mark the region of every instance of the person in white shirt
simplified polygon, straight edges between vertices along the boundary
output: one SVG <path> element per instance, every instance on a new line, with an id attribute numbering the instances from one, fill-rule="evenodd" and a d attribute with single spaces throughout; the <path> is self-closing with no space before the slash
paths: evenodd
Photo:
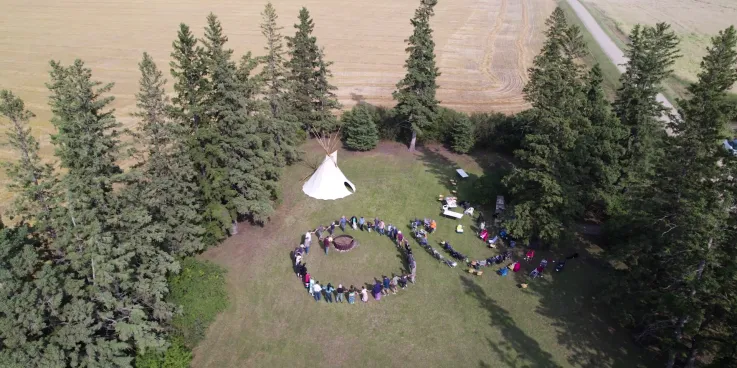
<path id="1" fill-rule="evenodd" d="M 308 254 L 309 252 L 310 247 L 311 243 L 311 232 L 307 231 L 309 232 L 306 232 L 304 238 L 305 236 L 304 244 L 305 250 L 305 254 Z"/>
<path id="2" fill-rule="evenodd" d="M 320 301 L 321 297 L 322 288 L 317 280 L 315 282 L 312 289 L 314 298 L 316 301 Z"/>

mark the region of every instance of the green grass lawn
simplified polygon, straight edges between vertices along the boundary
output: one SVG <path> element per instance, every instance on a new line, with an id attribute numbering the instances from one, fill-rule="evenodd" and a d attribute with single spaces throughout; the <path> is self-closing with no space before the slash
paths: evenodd
<path id="1" fill-rule="evenodd" d="M 467 216 L 460 221 L 468 229 L 466 234 L 453 233 L 458 221 L 440 217 L 439 194 L 448 194 L 448 183 L 460 166 L 472 175 L 459 185 L 459 196 L 467 196 L 474 182 L 483 172 L 492 173 L 509 164 L 494 155 L 456 156 L 436 146 L 411 155 L 401 144 L 383 142 L 376 151 L 364 153 L 339 152 L 338 161 L 345 175 L 357 185 L 357 193 L 335 202 L 310 199 L 300 191 L 303 181 L 310 173 L 309 165 L 299 165 L 288 169 L 283 182 L 283 200 L 274 217 L 265 227 L 241 226 L 240 233 L 202 256 L 227 268 L 227 282 L 231 304 L 210 327 L 206 337 L 195 350 L 194 367 L 440 367 L 463 366 L 494 367 L 644 367 L 642 353 L 633 344 L 625 331 L 608 323 L 605 311 L 598 311 L 592 299 L 599 276 L 597 254 L 582 245 L 579 258 L 569 262 L 564 272 L 529 282 L 529 289 L 518 289 L 517 284 L 525 281 L 534 264 L 525 264 L 522 272 L 502 278 L 493 273 L 497 267 L 484 268 L 484 276 L 469 275 L 464 267 L 450 268 L 436 260 L 412 242 L 418 266 L 417 283 L 394 295 L 353 305 L 318 303 L 312 300 L 292 271 L 290 251 L 299 244 L 301 235 L 308 229 L 344 216 L 378 217 L 406 229 L 410 217 L 432 217 L 438 221 L 438 231 L 430 236 L 432 244 L 449 239 L 455 248 L 475 259 L 497 254 L 471 232 L 472 219 Z M 306 259 L 309 271 L 318 281 L 358 285 L 404 269 L 400 254 L 387 238 L 372 234 L 350 231 L 362 244 L 350 252 L 325 255 L 315 244 Z M 304 146 L 308 162 L 318 161 L 319 147 L 312 141 Z M 574 249 L 566 249 L 557 254 L 538 252 L 534 265 L 544 256 L 556 258 Z"/>

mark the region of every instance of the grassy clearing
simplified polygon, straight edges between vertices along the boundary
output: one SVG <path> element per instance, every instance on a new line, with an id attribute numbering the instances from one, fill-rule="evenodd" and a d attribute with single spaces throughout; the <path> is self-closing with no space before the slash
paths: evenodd
<path id="1" fill-rule="evenodd" d="M 604 80 L 604 89 L 608 98 L 613 99 L 616 91 L 620 85 L 619 79 L 620 73 L 615 64 L 609 59 L 590 33 L 581 22 L 569 4 L 565 1 L 560 1 L 558 4 L 564 11 L 569 22 L 579 27 L 584 40 L 587 46 L 588 51 L 588 55 L 583 58 L 583 62 L 589 67 L 591 67 L 598 63 L 601 67 Z"/>
<path id="2" fill-rule="evenodd" d="M 414 244 L 418 268 L 417 284 L 377 302 L 336 305 L 312 300 L 292 272 L 290 253 L 306 229 L 345 216 L 381 217 L 386 221 L 405 227 L 411 217 L 433 217 L 439 222 L 438 231 L 429 238 L 435 244 L 444 238 L 473 259 L 497 254 L 472 235 L 472 219 L 466 216 L 460 221 L 467 229 L 465 234 L 453 233 L 457 221 L 439 217 L 438 194 L 448 194 L 448 183 L 460 166 L 472 176 L 460 184 L 459 195 L 465 197 L 479 176 L 509 166 L 508 162 L 494 155 L 456 156 L 436 147 L 411 154 L 400 144 L 382 142 L 377 150 L 366 153 L 340 152 L 338 161 L 345 175 L 357 185 L 357 193 L 339 201 L 317 201 L 301 194 L 301 181 L 311 173 L 307 165 L 289 168 L 283 183 L 284 200 L 272 221 L 264 227 L 242 226 L 240 233 L 202 256 L 225 267 L 230 304 L 209 328 L 207 336 L 195 350 L 194 367 L 258 367 L 369 366 L 447 367 L 456 365 L 487 367 L 634 367 L 643 366 L 641 352 L 633 347 L 627 334 L 610 326 L 591 300 L 600 274 L 595 253 L 580 248 L 581 258 L 570 262 L 564 272 L 533 281 L 525 291 L 515 286 L 524 280 L 534 264 L 525 264 L 522 272 L 503 278 L 494 274 L 496 267 L 486 268 L 484 276 L 470 276 L 461 267 L 452 269 L 440 263 Z M 350 231 L 362 244 L 351 252 L 325 255 L 315 245 L 306 260 L 309 271 L 318 281 L 358 285 L 400 270 L 404 267 L 391 241 L 378 235 Z M 317 145 L 313 142 L 306 144 L 307 157 L 319 157 Z M 544 256 L 557 258 L 561 255 L 542 252 L 536 257 L 535 264 Z"/>

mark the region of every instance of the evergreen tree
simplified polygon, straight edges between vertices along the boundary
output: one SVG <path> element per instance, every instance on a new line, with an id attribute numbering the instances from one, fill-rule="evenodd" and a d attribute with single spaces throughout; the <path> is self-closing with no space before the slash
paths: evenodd
<path id="1" fill-rule="evenodd" d="M 452 128 L 452 142 L 451 147 L 454 152 L 466 154 L 473 148 L 475 142 L 475 132 L 473 124 L 467 115 L 462 114 L 454 121 Z"/>
<path id="2" fill-rule="evenodd" d="M 111 111 L 106 109 L 113 98 L 104 96 L 112 87 L 92 80 L 91 73 L 78 59 L 73 65 L 65 67 L 56 62 L 51 62 L 50 103 L 53 115 L 52 122 L 59 132 L 51 138 L 62 167 L 67 173 L 60 182 L 65 205 L 64 212 L 53 218 L 58 235 L 54 242 L 55 251 L 62 255 L 59 261 L 65 268 L 65 292 L 71 299 L 54 334 L 70 366 L 128 366 L 131 362 L 130 351 L 164 347 L 161 323 L 171 317 L 174 308 L 163 300 L 167 292 L 166 273 L 178 271 L 178 265 L 165 251 L 158 249 L 142 231 L 149 215 L 139 207 L 122 207 L 123 203 L 113 190 L 113 185 L 120 181 L 121 170 L 115 162 L 121 147 L 119 125 Z"/>
<path id="3" fill-rule="evenodd" d="M 510 233 L 520 238 L 539 237 L 546 242 L 557 241 L 564 226 L 577 214 L 583 212 L 577 198 L 575 167 L 567 157 L 574 148 L 579 136 L 579 131 L 588 123 L 582 112 L 586 101 L 581 75 L 581 68 L 576 61 L 586 52 L 578 27 L 568 25 L 562 10 L 558 7 L 547 21 L 546 40 L 541 52 L 534 60 L 533 67 L 529 69 L 530 79 L 524 90 L 527 99 L 533 107 L 529 114 L 531 132 L 523 137 L 522 148 L 514 152 L 521 164 L 503 179 L 512 194 L 513 216 L 505 223 Z"/>
<path id="4" fill-rule="evenodd" d="M 230 215 L 222 202 L 222 198 L 218 192 L 227 175 L 222 167 L 216 163 L 218 159 L 222 161 L 224 154 L 218 144 L 220 138 L 215 130 L 209 123 L 207 116 L 207 100 L 212 86 L 207 78 L 207 70 L 204 59 L 204 51 L 187 25 L 181 23 L 177 39 L 173 43 L 172 62 L 170 63 L 171 73 L 175 81 L 174 88 L 176 95 L 172 100 L 173 114 L 184 128 L 182 142 L 187 148 L 197 174 L 198 189 L 201 193 L 200 204 L 203 208 L 202 217 L 204 221 L 205 234 L 203 240 L 207 244 L 213 244 L 224 238 L 231 223 Z"/>
<path id="5" fill-rule="evenodd" d="M 299 153 L 295 146 L 298 144 L 297 133 L 300 128 L 299 124 L 292 114 L 289 106 L 287 69 L 283 48 L 283 38 L 280 32 L 282 28 L 276 25 L 277 17 L 274 7 L 268 2 L 262 14 L 261 31 L 267 42 L 266 50 L 268 54 L 261 59 L 263 68 L 257 79 L 261 82 L 262 86 L 260 91 L 268 105 L 266 113 L 262 113 L 259 117 L 261 128 L 263 134 L 262 139 L 273 140 L 272 146 L 276 156 L 280 163 L 291 164 L 299 160 Z M 255 66 L 252 62 L 243 59 L 239 68 L 239 80 L 244 83 L 252 79 L 249 74 Z"/>
<path id="6" fill-rule="evenodd" d="M 631 189 L 635 186 L 648 186 L 647 178 L 652 177 L 654 165 L 659 160 L 657 148 L 664 136 L 662 116 L 667 113 L 661 103 L 656 100 L 662 81 L 672 74 L 671 68 L 678 56 L 678 40 L 668 24 L 660 23 L 653 27 L 636 25 L 629 36 L 630 43 L 625 53 L 628 59 L 625 70 L 620 79 L 622 85 L 618 91 L 613 107 L 622 124 L 630 131 L 624 143 L 626 150 L 623 160 L 623 171 L 618 185 L 623 188 Z"/>
<path id="7" fill-rule="evenodd" d="M 173 114 L 177 120 L 184 128 L 181 144 L 187 147 L 197 175 L 197 184 L 202 197 L 198 199 L 203 210 L 202 215 L 205 232 L 203 240 L 206 244 L 214 244 L 225 237 L 231 222 L 231 217 L 222 200 L 222 194 L 218 192 L 224 185 L 227 175 L 226 171 L 218 161 L 223 162 L 225 154 L 219 144 L 221 138 L 216 130 L 208 121 L 208 100 L 212 86 L 208 78 L 203 47 L 198 45 L 198 41 L 186 24 L 180 24 L 177 39 L 173 43 L 172 62 L 170 63 L 171 73 L 175 81 L 174 88 L 176 95 L 172 100 Z"/>
<path id="8" fill-rule="evenodd" d="M 20 159 L 17 163 L 6 163 L 6 170 L 11 182 L 9 189 L 14 192 L 18 193 L 11 216 L 16 215 L 20 216 L 22 220 L 33 220 L 38 222 L 38 227 L 47 229 L 48 233 L 53 237 L 53 231 L 50 227 L 49 221 L 54 207 L 54 195 L 53 190 L 55 183 L 52 165 L 41 161 L 39 154 L 39 145 L 32 135 L 27 121 L 35 116 L 32 112 L 25 109 L 24 102 L 9 91 L 3 89 L 0 93 L 0 115 L 9 120 L 12 125 L 7 132 L 8 142 Z"/>
<path id="9" fill-rule="evenodd" d="M 360 151 L 367 151 L 373 149 L 377 146 L 379 138 L 378 132 L 372 112 L 365 104 L 359 103 L 350 111 L 345 112 L 342 117 L 343 123 L 342 133 L 345 145 L 350 149 Z"/>
<path id="10" fill-rule="evenodd" d="M 301 122 L 306 131 L 315 130 L 319 133 L 336 130 L 337 125 L 332 110 L 339 109 L 340 105 L 332 91 L 337 89 L 329 83 L 329 79 L 332 75 L 329 70 L 331 63 L 324 60 L 324 52 L 318 47 L 316 38 L 312 35 L 314 24 L 306 8 L 301 8 L 299 15 L 299 24 L 293 25 L 296 30 L 295 37 L 286 37 L 290 56 L 288 64 L 290 78 L 290 101 L 293 110 L 293 114 L 297 121 Z"/>
<path id="11" fill-rule="evenodd" d="M 270 1 L 265 7 L 262 13 L 261 33 L 266 38 L 266 47 L 267 55 L 263 57 L 263 67 L 260 77 L 264 83 L 264 98 L 268 103 L 272 117 L 279 119 L 284 119 L 288 114 L 289 110 L 287 98 L 288 86 L 285 52 L 283 49 L 283 37 L 280 32 L 284 28 L 277 25 L 278 14 Z"/>
<path id="12" fill-rule="evenodd" d="M 64 266 L 54 264 L 47 247 L 34 230 L 26 224 L 21 224 L 15 227 L 3 227 L 0 231 L 0 298 L 0 367 L 64 367 L 77 360 L 69 359 L 67 350 L 77 339 L 65 339 L 62 332 L 68 323 L 76 323 L 67 317 L 77 312 L 73 309 L 81 304 L 69 301 L 82 291 L 83 285 L 78 281 L 64 277 Z M 83 330 L 78 330 L 84 336 L 87 332 Z"/>
<path id="13" fill-rule="evenodd" d="M 626 321 L 641 331 L 643 336 L 656 343 L 661 350 L 667 353 L 667 367 L 674 367 L 680 360 L 687 367 L 693 367 L 700 353 L 707 353 L 706 345 L 734 337 L 733 332 L 723 328 L 724 324 L 735 320 L 731 311 L 734 305 L 737 268 L 733 243 L 736 235 L 735 214 L 732 209 L 737 193 L 730 178 L 734 175 L 735 160 L 719 151 L 718 140 L 722 137 L 735 108 L 726 102 L 726 92 L 737 80 L 737 36 L 732 27 L 716 36 L 703 61 L 698 81 L 689 87 L 692 98 L 679 102 L 682 121 L 671 125 L 676 135 L 664 138 L 664 159 L 657 162 L 648 180 L 651 186 L 634 188 L 631 201 L 634 207 L 625 218 L 630 224 L 616 239 L 619 258 L 628 268 L 616 281 L 611 299 Z M 734 347 L 730 344 L 724 344 L 728 352 Z M 726 164 L 720 168 L 720 160 Z"/>
<path id="14" fill-rule="evenodd" d="M 219 156 L 211 166 L 218 172 L 219 179 L 212 184 L 212 194 L 221 198 L 220 203 L 224 203 L 233 224 L 233 231 L 237 231 L 236 222 L 241 216 L 259 223 L 265 222 L 274 210 L 272 201 L 277 195 L 278 187 L 277 182 L 279 174 L 278 161 L 273 151 L 265 148 L 267 144 L 261 139 L 258 122 L 249 112 L 250 101 L 247 97 L 244 84 L 239 81 L 236 64 L 231 60 L 232 50 L 224 48 L 227 38 L 223 33 L 221 24 L 214 15 L 210 13 L 205 31 L 205 63 L 212 87 L 207 103 L 209 107 L 208 115 L 209 123 L 217 133 L 217 151 Z"/>
<path id="15" fill-rule="evenodd" d="M 201 211 L 198 201 L 200 197 L 196 181 L 197 176 L 186 147 L 182 143 L 186 130 L 169 117 L 171 106 L 165 90 L 166 81 L 150 56 L 144 52 L 142 61 L 138 64 L 141 75 L 139 82 L 139 91 L 136 96 L 138 110 L 134 115 L 140 120 L 138 142 L 144 144 L 146 157 L 141 166 L 140 179 L 129 189 L 133 201 L 137 201 L 145 206 L 151 218 L 150 226 L 146 231 L 158 245 L 171 254 L 179 256 L 188 255 L 201 251 L 204 247 L 201 239 L 203 234 Z"/>
<path id="16" fill-rule="evenodd" d="M 435 45 L 432 36 L 432 30 L 430 26 L 430 19 L 434 14 L 433 8 L 437 4 L 437 0 L 421 0 L 421 5 L 416 11 L 411 23 L 413 27 L 413 33 L 407 41 L 409 46 L 405 50 L 409 54 L 405 63 L 406 75 L 397 85 L 392 97 L 398 102 L 395 108 L 399 121 L 409 125 L 412 136 L 410 143 L 409 150 L 414 151 L 417 138 L 422 137 L 423 131 L 432 125 L 437 117 L 438 101 L 436 100 L 437 78 L 440 74 L 436 66 L 434 50 Z"/>
<path id="17" fill-rule="evenodd" d="M 602 207 L 613 207 L 612 195 L 616 192 L 615 184 L 621 172 L 620 159 L 624 152 L 624 148 L 621 144 L 626 137 L 627 132 L 611 109 L 610 105 L 605 96 L 602 84 L 603 78 L 598 63 L 590 71 L 584 83 L 586 102 L 583 112 L 585 124 L 579 128 L 579 137 L 573 151 L 569 156 L 576 170 L 576 186 L 579 190 L 577 197 L 581 207 L 588 207 L 595 203 Z"/>
<path id="18" fill-rule="evenodd" d="M 342 105 L 338 102 L 337 97 L 334 92 L 337 88 L 329 83 L 329 79 L 333 77 L 329 68 L 333 63 L 325 60 L 325 56 L 324 49 L 320 49 L 317 56 L 317 69 L 314 80 L 315 93 L 314 104 L 314 111 L 312 119 L 312 126 L 317 127 L 319 132 L 334 131 L 338 126 L 338 120 L 332 111 L 341 109 Z"/>
<path id="19" fill-rule="evenodd" d="M 204 101 L 210 87 L 206 78 L 206 69 L 203 61 L 202 48 L 197 45 L 198 41 L 186 24 L 181 24 L 176 39 L 172 44 L 174 51 L 170 54 L 173 59 L 170 63 L 171 73 L 175 80 L 174 87 L 176 95 L 173 99 L 174 112 L 184 126 L 188 126 L 192 136 L 196 135 L 201 124 L 202 117 L 205 113 L 205 106 Z"/>

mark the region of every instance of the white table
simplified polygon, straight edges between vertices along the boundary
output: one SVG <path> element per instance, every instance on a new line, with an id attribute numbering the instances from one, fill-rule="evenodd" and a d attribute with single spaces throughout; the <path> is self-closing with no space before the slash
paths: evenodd
<path id="1" fill-rule="evenodd" d="M 449 208 L 446 204 L 446 206 L 443 206 L 442 211 L 443 209 L 443 215 L 459 219 L 463 217 L 463 214 L 449 210 Z"/>
<path id="2" fill-rule="evenodd" d="M 470 176 L 462 169 L 457 169 L 456 171 L 462 179 L 463 178 L 467 178 Z"/>
<path id="3" fill-rule="evenodd" d="M 443 215 L 459 219 L 463 217 L 463 214 L 456 212 L 448 210 L 444 210 L 446 211 L 443 211 Z"/>

